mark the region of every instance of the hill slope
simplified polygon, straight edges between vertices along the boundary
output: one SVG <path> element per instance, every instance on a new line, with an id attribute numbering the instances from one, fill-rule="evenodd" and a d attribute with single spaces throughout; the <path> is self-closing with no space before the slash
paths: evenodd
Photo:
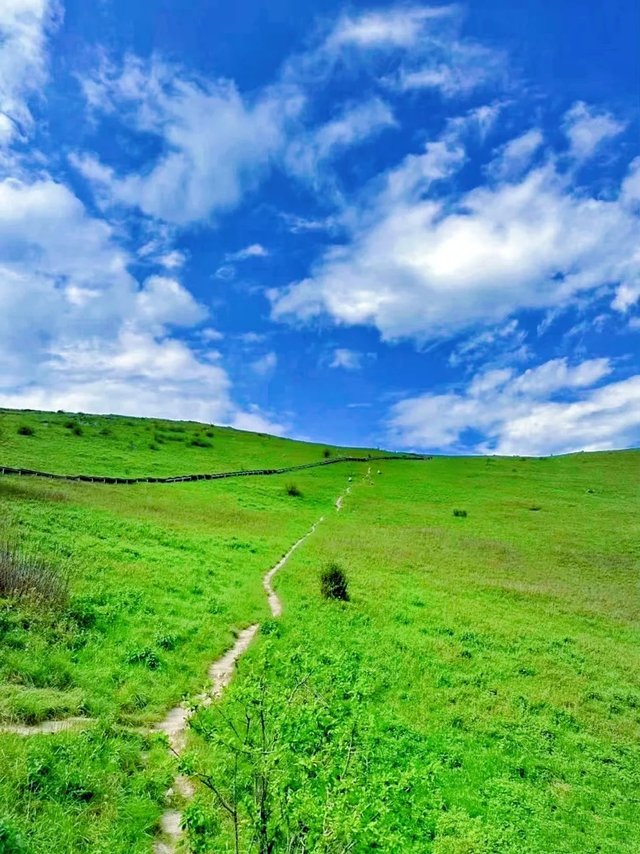
<path id="1" fill-rule="evenodd" d="M 0 728 L 74 716 L 87 719 L 85 730 L 27 737 L 0 732 L 0 850 L 28 852 L 151 852 L 176 766 L 160 736 L 148 732 L 181 698 L 199 693 L 209 665 L 253 622 L 263 626 L 220 705 L 197 712 L 185 765 L 203 779 L 184 815 L 193 851 L 234 851 L 232 822 L 207 783 L 238 805 L 240 851 L 249 851 L 259 838 L 274 851 L 539 852 L 634 852 L 640 847 L 632 783 L 640 777 L 640 685 L 638 568 L 638 451 L 541 459 L 453 459 L 365 464 L 323 467 L 285 476 L 165 485 L 109 486 L 0 477 L 0 534 L 57 572 L 70 571 L 70 596 L 47 607 L 28 596 L 0 595 Z M 292 464 L 321 459 L 324 448 L 217 428 L 141 420 L 7 412 L 0 414 L 0 463 L 65 472 L 135 475 Z M 263 573 L 322 515 L 324 520 L 273 581 L 285 607 L 281 619 L 271 620 L 262 586 Z M 350 602 L 328 602 L 320 595 L 319 572 L 335 560 L 349 578 Z M 234 738 L 246 718 L 265 721 L 238 751 Z M 152 437 L 174 435 L 155 451 Z M 339 514 L 333 503 L 350 486 Z M 18 435 L 19 426 L 32 427 L 34 436 Z"/>

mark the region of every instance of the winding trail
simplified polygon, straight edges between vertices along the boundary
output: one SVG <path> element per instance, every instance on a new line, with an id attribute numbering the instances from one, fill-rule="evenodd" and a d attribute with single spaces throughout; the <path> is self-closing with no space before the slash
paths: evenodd
<path id="1" fill-rule="evenodd" d="M 208 670 L 209 688 L 196 698 L 197 704 L 207 706 L 220 697 L 232 679 L 238 660 L 248 649 L 259 629 L 259 624 L 255 623 L 240 631 L 233 646 L 211 664 Z M 154 854 L 176 854 L 183 836 L 182 825 L 182 812 L 173 805 L 173 800 L 187 801 L 193 797 L 195 790 L 193 783 L 185 775 L 177 775 L 165 796 L 170 805 L 161 816 L 160 823 L 162 837 L 154 842 Z M 165 717 L 152 728 L 153 732 L 162 733 L 166 736 L 172 753 L 178 757 L 185 751 L 189 721 L 195 710 L 182 703 L 170 710 Z M 50 734 L 79 729 L 95 723 L 95 719 L 84 717 L 68 717 L 62 719 L 46 721 L 35 725 L 17 724 L 0 724 L 0 732 L 26 736 L 41 734 Z M 315 531 L 325 517 L 321 516 L 302 537 L 295 542 L 282 557 L 263 577 L 263 584 L 271 614 L 275 618 L 280 617 L 283 609 L 281 601 L 272 584 L 274 577 L 286 564 L 294 553 Z M 342 510 L 345 497 L 353 491 L 350 484 L 334 503 L 337 512 Z M 371 466 L 365 476 L 370 478 Z"/>
<path id="2" fill-rule="evenodd" d="M 258 631 L 260 624 L 253 624 L 239 633 L 234 645 L 210 666 L 208 673 L 210 686 L 206 693 L 197 698 L 200 705 L 209 705 L 220 697 L 232 678 L 238 659 L 246 652 Z M 179 757 L 186 747 L 188 724 L 193 711 L 182 704 L 170 710 L 164 720 L 157 724 L 154 730 L 167 736 L 170 748 Z M 162 837 L 154 843 L 154 854 L 176 854 L 183 836 L 181 810 L 172 807 L 165 810 L 160 821 Z M 316 530 L 319 524 L 325 520 L 322 515 L 301 538 L 295 542 L 284 555 L 263 577 L 263 587 L 266 593 L 271 614 L 275 618 L 280 617 L 283 609 L 281 600 L 273 588 L 273 578 L 286 564 L 292 555 Z M 191 781 L 183 775 L 178 775 L 167 793 L 167 800 L 171 803 L 177 794 L 182 801 L 189 801 L 196 792 Z M 351 493 L 352 486 L 348 487 L 335 501 L 336 511 L 342 510 L 344 498 Z"/>

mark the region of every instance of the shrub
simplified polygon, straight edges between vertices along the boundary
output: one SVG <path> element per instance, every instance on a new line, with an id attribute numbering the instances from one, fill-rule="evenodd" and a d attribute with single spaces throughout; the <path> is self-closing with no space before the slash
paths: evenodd
<path id="1" fill-rule="evenodd" d="M 74 420 L 68 420 L 64 422 L 64 428 L 67 429 L 72 430 L 74 427 L 76 423 Z"/>
<path id="2" fill-rule="evenodd" d="M 83 430 L 81 426 L 79 424 L 75 424 L 72 429 L 72 433 L 77 436 L 81 436 L 83 434 Z"/>
<path id="3" fill-rule="evenodd" d="M 18 435 L 25 436 L 33 436 L 35 431 L 31 426 L 27 425 L 20 425 L 17 430 Z"/>
<path id="4" fill-rule="evenodd" d="M 207 448 L 212 448 L 212 443 L 206 440 L 199 437 L 195 437 L 190 443 L 191 447 Z"/>
<path id="5" fill-rule="evenodd" d="M 0 597 L 4 596 L 30 600 L 44 606 L 59 608 L 66 603 L 69 593 L 69 580 L 68 573 L 58 566 L 47 562 L 41 558 L 27 555 L 12 544 L 2 543 L 0 547 Z"/>
<path id="6" fill-rule="evenodd" d="M 289 496 L 296 497 L 302 497 L 302 492 L 296 484 L 291 483 L 286 486 L 286 492 Z"/>
<path id="7" fill-rule="evenodd" d="M 329 599 L 345 601 L 349 601 L 348 586 L 348 581 L 345 572 L 339 564 L 332 562 L 323 571 L 321 575 L 321 591 L 324 598 Z"/>
<path id="8" fill-rule="evenodd" d="M 463 509 L 454 509 L 453 512 L 453 516 L 459 518 L 466 518 L 467 516 L 467 511 Z"/>
<path id="9" fill-rule="evenodd" d="M 213 438 L 214 436 L 214 431 L 211 429 L 207 429 L 209 430 L 205 431 L 205 435 L 209 438 Z"/>
<path id="10" fill-rule="evenodd" d="M 331 450 L 327 448 L 326 447 L 323 451 L 323 457 L 326 459 L 330 458 L 332 454 Z"/>

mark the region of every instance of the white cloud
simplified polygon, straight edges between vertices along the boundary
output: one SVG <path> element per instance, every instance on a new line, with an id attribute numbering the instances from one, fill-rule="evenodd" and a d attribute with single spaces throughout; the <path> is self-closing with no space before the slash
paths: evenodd
<path id="1" fill-rule="evenodd" d="M 531 354 L 525 342 L 527 335 L 525 331 L 520 328 L 517 320 L 513 319 L 502 325 L 476 333 L 466 338 L 454 348 L 449 358 L 449 364 L 454 367 L 471 362 L 493 358 L 511 362 L 523 360 Z"/>
<path id="2" fill-rule="evenodd" d="M 556 359 L 517 375 L 506 369 L 486 372 L 475 377 L 465 390 L 423 395 L 398 402 L 392 408 L 388 426 L 390 438 L 398 447 L 459 450 L 465 449 L 488 453 L 537 455 L 582 450 L 599 450 L 632 445 L 640 440 L 640 375 L 593 388 L 612 371 L 608 359 L 592 359 L 572 367 L 563 359 Z M 469 445 L 464 440 L 466 431 L 474 431 L 486 437 Z"/>
<path id="3" fill-rule="evenodd" d="M 333 51 L 351 47 L 370 49 L 396 47 L 407 48 L 415 45 L 422 37 L 426 23 L 439 18 L 448 18 L 456 10 L 453 5 L 438 7 L 398 6 L 378 11 L 369 11 L 356 16 L 344 15 L 338 20 L 323 46 L 325 50 Z"/>
<path id="4" fill-rule="evenodd" d="M 624 123 L 617 120 L 608 112 L 599 112 L 582 101 L 577 101 L 566 114 L 563 127 L 569 141 L 571 155 L 580 160 L 589 159 L 603 142 L 620 134 L 627 127 Z"/>
<path id="5" fill-rule="evenodd" d="M 186 257 L 185 253 L 174 249 L 158 257 L 158 263 L 168 270 L 174 270 L 178 269 L 184 265 L 186 261 Z"/>
<path id="6" fill-rule="evenodd" d="M 309 179 L 319 179 L 319 169 L 325 161 L 334 158 L 346 149 L 362 143 L 386 128 L 393 127 L 396 123 L 391 108 L 377 97 L 344 108 L 334 119 L 306 133 L 297 135 L 288 146 L 285 157 L 288 168 L 296 175 Z"/>
<path id="7" fill-rule="evenodd" d="M 61 16 L 60 8 L 57 2 L 44 0 L 4 0 L 0 5 L 0 145 L 28 136 L 33 126 L 33 119 L 29 106 L 30 98 L 39 95 L 47 77 L 47 66 L 46 43 L 47 35 L 57 24 Z"/>
<path id="8" fill-rule="evenodd" d="M 276 369 L 278 360 L 275 352 L 272 351 L 265 354 L 251 363 L 252 370 L 258 375 L 262 377 L 266 377 L 272 374 Z"/>
<path id="9" fill-rule="evenodd" d="M 162 327 L 167 325 L 184 326 L 193 326 L 205 319 L 208 313 L 177 280 L 161 276 L 151 276 L 145 282 L 143 287 L 136 296 L 136 302 L 135 315 L 136 319 L 153 328 Z"/>
<path id="10" fill-rule="evenodd" d="M 489 165 L 488 170 L 491 175 L 498 178 L 512 180 L 519 177 L 530 165 L 533 158 L 543 144 L 543 135 L 539 129 L 534 128 L 511 140 L 500 148 L 495 159 Z"/>
<path id="11" fill-rule="evenodd" d="M 504 71 L 504 60 L 502 55 L 477 43 L 446 39 L 432 45 L 431 55 L 419 66 L 411 65 L 402 67 L 397 77 L 395 86 L 404 91 L 427 89 L 437 90 L 444 96 L 450 98 L 464 95 L 499 78 Z"/>
<path id="12" fill-rule="evenodd" d="M 225 254 L 225 261 L 230 262 L 237 262 L 246 260 L 252 258 L 263 258 L 268 256 L 269 254 L 268 250 L 260 244 L 256 243 L 248 246 L 235 252 Z"/>
<path id="13" fill-rule="evenodd" d="M 630 165 L 627 175 L 624 180 L 622 186 L 622 199 L 624 203 L 631 207 L 636 207 L 640 205 L 640 157 L 636 157 Z"/>
<path id="14" fill-rule="evenodd" d="M 223 368 L 213 363 L 218 355 L 208 349 L 196 350 L 169 331 L 178 326 L 191 327 L 204 320 L 208 313 L 174 277 L 150 276 L 140 285 L 127 269 L 133 258 L 118 245 L 115 234 L 106 222 L 92 218 L 68 188 L 45 177 L 31 183 L 8 179 L 0 183 L 0 365 L 0 404 L 5 406 L 107 412 L 234 423 L 246 417 L 277 433 L 282 427 L 251 407 L 246 413 L 232 401 L 230 379 Z M 205 345 L 218 337 L 209 327 L 199 338 Z"/>
<path id="15" fill-rule="evenodd" d="M 329 247 L 309 276 L 275 295 L 273 309 L 275 318 L 295 317 L 306 320 L 325 313 L 341 324 L 368 324 L 376 326 L 386 340 L 412 336 L 419 340 L 449 336 L 477 324 L 496 324 L 521 308 L 540 309 L 563 306 L 578 295 L 608 284 L 621 286 L 615 308 L 624 309 L 635 299 L 640 265 L 640 219 L 622 199 L 605 200 L 573 187 L 550 161 L 511 182 L 503 181 L 479 187 L 461 195 L 442 198 L 431 189 L 434 180 L 450 176 L 464 161 L 464 148 L 449 130 L 441 140 L 428 144 L 425 154 L 408 156 L 344 218 L 352 224 L 351 241 Z"/>
<path id="16" fill-rule="evenodd" d="M 329 366 L 331 368 L 340 368 L 348 370 L 358 370 L 362 367 L 363 355 L 365 355 L 360 352 L 344 348 L 338 348 L 333 351 L 333 356 Z"/>
<path id="17" fill-rule="evenodd" d="M 265 89 L 255 100 L 244 98 L 231 81 L 198 79 L 156 58 L 148 63 L 130 56 L 120 70 L 105 65 L 97 75 L 84 81 L 84 90 L 88 101 L 96 111 L 113 112 L 137 131 L 153 134 L 162 141 L 162 152 L 148 170 L 120 175 L 90 155 L 76 156 L 74 162 L 87 179 L 95 183 L 111 201 L 139 208 L 145 214 L 180 225 L 208 219 L 218 213 L 235 207 L 255 185 L 283 144 L 286 123 L 299 112 L 301 101 L 298 91 L 282 88 Z"/>

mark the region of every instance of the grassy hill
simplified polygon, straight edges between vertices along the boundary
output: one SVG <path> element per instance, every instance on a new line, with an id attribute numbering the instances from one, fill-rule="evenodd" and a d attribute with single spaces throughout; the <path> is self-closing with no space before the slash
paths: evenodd
<path id="1" fill-rule="evenodd" d="M 634 852 L 640 849 L 635 788 L 640 775 L 640 621 L 638 520 L 640 453 L 631 451 L 541 459 L 450 459 L 372 464 L 344 464 L 273 477 L 166 485 L 107 486 L 0 476 L 0 537 L 16 545 L 34 565 L 40 561 L 69 592 L 54 601 L 0 593 L 0 724 L 32 723 L 71 715 L 90 719 L 85 729 L 48 735 L 0 735 L 0 852 L 150 852 L 175 766 L 161 737 L 147 730 L 183 697 L 198 694 L 210 663 L 229 647 L 237 630 L 258 621 L 262 628 L 221 703 L 197 712 L 184 767 L 201 781 L 185 813 L 192 851 L 234 851 L 233 824 L 219 797 L 237 806 L 241 852 L 254 851 L 260 838 L 275 852 L 407 851 L 464 854 L 503 852 Z M 321 459 L 325 447 L 192 424 L 92 416 L 1 412 L 0 464 L 104 475 L 161 475 L 293 464 Z M 269 618 L 261 576 L 322 515 L 326 518 L 275 579 L 285 610 L 278 621 Z M 349 581 L 349 602 L 326 601 L 320 593 L 319 573 L 332 561 L 341 564 Z M 352 490 L 339 514 L 333 504 L 350 478 Z"/>

